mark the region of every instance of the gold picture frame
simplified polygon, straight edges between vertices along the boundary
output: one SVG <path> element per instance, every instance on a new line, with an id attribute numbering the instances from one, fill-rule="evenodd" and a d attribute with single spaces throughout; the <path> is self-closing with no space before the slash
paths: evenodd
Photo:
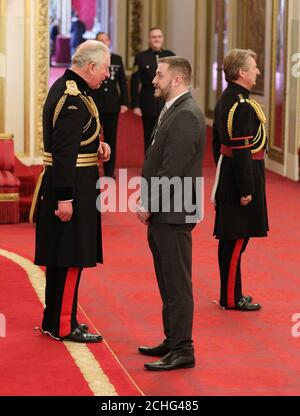
<path id="1" fill-rule="evenodd" d="M 143 3 L 141 0 L 127 0 L 127 26 L 126 31 L 127 35 L 126 56 L 126 65 L 127 69 L 132 69 L 134 64 L 134 59 L 135 55 L 141 52 L 142 44 L 142 29 Z"/>

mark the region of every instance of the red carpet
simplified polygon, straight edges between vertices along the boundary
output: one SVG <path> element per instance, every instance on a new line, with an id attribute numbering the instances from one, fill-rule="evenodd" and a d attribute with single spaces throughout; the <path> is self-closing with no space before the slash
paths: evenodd
<path id="1" fill-rule="evenodd" d="M 292 315 L 300 313 L 298 296 L 300 228 L 298 208 L 300 204 L 299 184 L 284 179 L 274 174 L 267 174 L 271 234 L 268 238 L 251 240 L 244 259 L 244 293 L 251 295 L 264 306 L 261 311 L 253 313 L 220 310 L 212 302 L 218 295 L 217 243 L 212 237 L 213 209 L 209 202 L 209 194 L 212 184 L 214 168 L 205 167 L 206 194 L 204 222 L 198 226 L 194 232 L 193 274 L 195 305 L 194 338 L 197 364 L 196 368 L 158 374 L 144 371 L 143 365 L 148 359 L 137 353 L 138 344 L 156 344 L 162 340 L 161 315 L 161 304 L 154 276 L 152 261 L 146 240 L 146 228 L 136 221 L 134 214 L 103 214 L 104 266 L 85 271 L 80 290 L 80 302 L 85 313 L 98 330 L 103 333 L 108 344 L 140 389 L 147 395 L 298 395 L 300 390 L 299 339 L 292 336 Z M 52 370 L 46 381 L 37 386 L 35 381 L 26 386 L 28 374 L 36 372 L 32 377 L 36 381 L 40 372 L 37 368 L 37 361 L 43 361 L 44 355 L 35 355 L 39 347 L 51 355 L 54 349 L 61 368 L 68 368 L 68 376 L 74 381 L 62 389 L 62 393 L 68 391 L 85 394 L 80 376 L 66 355 L 60 345 L 32 332 L 32 327 L 40 322 L 42 309 L 34 294 L 25 293 L 29 290 L 26 278 L 20 271 L 16 276 L 10 263 L 6 262 L 1 268 L 1 287 L 5 287 L 5 292 L 1 291 L 1 302 L 0 311 L 8 314 L 8 332 L 11 325 L 15 325 L 14 336 L 0 341 L 12 343 L 1 357 L 2 372 L 7 382 L 11 380 L 9 374 L 16 368 L 23 373 L 16 376 L 17 383 L 3 387 L 0 394 L 14 394 L 30 390 L 32 394 L 49 394 L 47 383 L 60 385 Z M 0 247 L 33 258 L 34 233 L 30 225 L 0 226 Z M 111 354 L 103 344 L 89 347 L 114 385 L 123 376 L 123 388 L 119 386 L 119 394 L 126 394 L 132 383 L 121 368 L 110 364 Z M 25 343 L 32 346 L 29 353 L 23 370 L 23 349 Z M 3 361 L 3 357 L 12 353 L 14 349 L 15 359 Z M 59 389 L 54 385 L 50 391 L 54 394 Z"/>
<path id="2" fill-rule="evenodd" d="M 81 376 L 79 370 L 66 350 L 60 343 L 52 341 L 34 332 L 32 328 L 40 323 L 41 311 L 41 306 L 23 269 L 14 263 L 0 256 L 0 312 L 6 316 L 6 338 L 0 338 L 1 351 L 0 366 L 1 381 L 0 388 L 0 396 L 15 395 L 93 395 Z M 1 228 L 1 241 L 4 233 Z"/>
<path id="3" fill-rule="evenodd" d="M 137 353 L 137 347 L 142 344 L 154 345 L 162 340 L 161 303 L 155 278 L 151 256 L 146 242 L 146 228 L 138 222 L 132 213 L 103 213 L 104 265 L 84 271 L 79 296 L 82 321 L 94 326 L 105 336 L 105 342 L 88 347 L 120 395 L 165 395 L 178 396 L 253 395 L 266 396 L 299 395 L 300 383 L 299 338 L 292 337 L 292 316 L 300 312 L 298 288 L 299 284 L 299 262 L 300 228 L 299 214 L 300 198 L 299 185 L 271 173 L 267 173 L 267 191 L 271 232 L 268 238 L 251 240 L 243 259 L 243 292 L 263 304 L 263 310 L 252 313 L 220 310 L 212 301 L 218 299 L 219 283 L 217 260 L 217 241 L 212 238 L 214 210 L 209 200 L 215 170 L 213 164 L 209 138 L 204 162 L 205 190 L 205 219 L 193 232 L 193 281 L 195 302 L 194 337 L 196 356 L 196 368 L 162 373 L 148 372 L 143 369 L 143 363 L 152 360 Z M 17 265 L 0 256 L 0 312 L 7 317 L 7 338 L 1 338 L 0 372 L 1 376 L 0 395 L 10 394 L 47 395 L 92 395 L 91 391 L 63 345 L 32 331 L 33 326 L 41 324 L 42 307 L 25 274 Z M 118 167 L 131 167 L 130 176 L 139 174 L 142 162 L 143 148 L 141 121 L 129 113 L 120 117 L 117 161 Z M 0 225 L 0 248 L 17 253 L 32 260 L 34 251 L 34 229 L 26 223 L 13 226 Z"/>

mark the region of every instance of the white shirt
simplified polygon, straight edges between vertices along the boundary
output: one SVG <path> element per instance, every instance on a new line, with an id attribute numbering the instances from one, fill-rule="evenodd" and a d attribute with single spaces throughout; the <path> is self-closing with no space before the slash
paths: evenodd
<path id="1" fill-rule="evenodd" d="M 172 104 L 174 104 L 177 99 L 188 92 L 190 91 L 188 90 L 186 90 L 175 97 L 168 101 L 166 101 L 165 105 L 167 108 L 168 109 L 170 108 Z"/>

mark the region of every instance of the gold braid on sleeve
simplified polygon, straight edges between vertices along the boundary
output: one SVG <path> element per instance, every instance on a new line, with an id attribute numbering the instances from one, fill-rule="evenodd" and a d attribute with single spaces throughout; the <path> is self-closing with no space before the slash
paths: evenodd
<path id="1" fill-rule="evenodd" d="M 59 115 L 64 105 L 67 98 L 67 96 L 65 93 L 60 99 L 57 104 L 55 108 L 53 119 L 53 128 L 54 128 Z"/>
<path id="2" fill-rule="evenodd" d="M 252 107 L 256 114 L 260 122 L 258 130 L 253 140 L 253 146 L 260 143 L 258 147 L 251 149 L 251 153 L 256 153 L 263 149 L 266 143 L 266 130 L 265 125 L 266 121 L 266 117 L 259 103 L 253 99 L 246 99 L 240 96 L 240 100 L 233 105 L 229 112 L 228 117 L 227 126 L 229 137 L 232 138 L 232 134 L 233 120 L 234 114 L 239 102 L 246 102 Z"/>
<path id="3" fill-rule="evenodd" d="M 95 118 L 96 122 L 96 130 L 94 134 L 88 139 L 83 141 L 81 141 L 80 146 L 84 146 L 89 144 L 95 140 L 99 135 L 101 131 L 101 127 L 100 123 L 98 110 L 96 105 L 92 97 L 84 96 L 85 95 L 80 95 L 81 100 L 84 102 L 90 113 L 93 118 Z"/>

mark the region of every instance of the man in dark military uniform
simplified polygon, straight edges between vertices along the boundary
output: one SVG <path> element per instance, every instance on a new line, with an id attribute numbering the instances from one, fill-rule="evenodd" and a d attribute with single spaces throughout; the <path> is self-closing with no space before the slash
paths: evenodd
<path id="1" fill-rule="evenodd" d="M 44 318 L 42 324 L 42 331 L 57 339 L 79 342 L 98 342 L 102 340 L 102 336 L 89 333 L 86 325 L 79 325 L 76 318 L 78 286 L 82 269 L 86 267 L 95 267 L 97 263 L 102 263 L 101 229 L 100 214 L 96 209 L 98 170 L 98 156 L 105 161 L 109 158 L 110 149 L 106 143 L 99 143 L 100 124 L 97 108 L 90 95 L 90 88 L 95 89 L 109 76 L 110 54 L 106 46 L 96 41 L 88 41 L 80 45 L 73 57 L 71 69 L 67 69 L 62 77 L 57 80 L 50 89 L 44 106 L 43 115 L 44 162 L 45 170 L 38 193 L 36 221 L 36 241 L 35 264 L 46 266 L 46 282 Z"/>
<path id="2" fill-rule="evenodd" d="M 149 30 L 149 49 L 140 53 L 135 57 L 133 73 L 131 79 L 131 102 L 134 114 L 142 116 L 144 132 L 144 144 L 145 152 L 149 143 L 150 137 L 158 117 L 164 105 L 163 99 L 154 98 L 154 87 L 152 82 L 156 74 L 159 59 L 164 57 L 176 55 L 171 51 L 163 48 L 164 37 L 162 31 L 156 27 Z"/>
<path id="3" fill-rule="evenodd" d="M 114 177 L 114 173 L 116 156 L 116 142 L 119 113 L 125 113 L 128 109 L 128 92 L 125 72 L 121 56 L 112 53 L 111 56 L 110 77 L 106 80 L 103 83 L 99 89 L 94 91 L 92 96 L 98 108 L 100 119 L 104 134 L 105 141 L 110 145 L 111 151 L 110 161 L 104 163 L 104 175 L 110 177 Z M 110 39 L 107 33 L 101 32 L 96 35 L 96 40 L 100 41 L 110 48 Z"/>
<path id="4" fill-rule="evenodd" d="M 213 149 L 215 161 L 218 165 L 216 179 L 212 199 L 215 203 L 216 211 L 214 234 L 219 241 L 218 256 L 221 282 L 220 305 L 226 309 L 234 309 L 246 311 L 255 311 L 261 308 L 260 304 L 252 303 L 252 296 L 243 296 L 241 278 L 241 257 L 251 237 L 263 237 L 267 235 L 268 223 L 265 190 L 265 177 L 264 158 L 266 146 L 265 116 L 259 104 L 255 101 L 249 98 L 250 89 L 256 84 L 256 76 L 260 74 L 256 64 L 256 54 L 250 50 L 234 49 L 227 54 L 224 61 L 224 68 L 225 76 L 228 86 L 223 93 L 216 106 L 213 128 Z"/>

